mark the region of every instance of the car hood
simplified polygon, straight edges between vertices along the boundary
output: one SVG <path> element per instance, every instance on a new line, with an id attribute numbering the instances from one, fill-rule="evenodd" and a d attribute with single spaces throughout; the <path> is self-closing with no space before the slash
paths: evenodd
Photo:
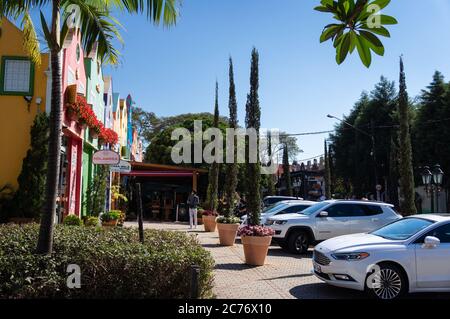
<path id="1" fill-rule="evenodd" d="M 341 236 L 330 239 L 323 242 L 317 245 L 315 249 L 319 251 L 324 253 L 331 252 L 339 250 L 352 251 L 358 250 L 358 248 L 363 247 L 379 245 L 399 244 L 403 243 L 402 241 L 386 239 L 378 236 L 366 233 L 362 233 L 358 234 L 354 234 Z"/>
<path id="2" fill-rule="evenodd" d="M 298 213 L 290 213 L 292 214 L 288 214 L 276 215 L 269 218 L 271 220 L 285 220 L 298 219 L 302 219 L 309 218 L 309 216 Z"/>

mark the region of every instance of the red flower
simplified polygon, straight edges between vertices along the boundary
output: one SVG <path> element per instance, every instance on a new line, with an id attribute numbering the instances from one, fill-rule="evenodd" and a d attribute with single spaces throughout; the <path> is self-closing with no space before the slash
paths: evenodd
<path id="1" fill-rule="evenodd" d="M 101 131 L 99 135 L 99 140 L 104 143 L 112 145 L 114 145 L 118 143 L 118 134 L 113 130 L 108 128 L 104 128 L 103 125 Z"/>

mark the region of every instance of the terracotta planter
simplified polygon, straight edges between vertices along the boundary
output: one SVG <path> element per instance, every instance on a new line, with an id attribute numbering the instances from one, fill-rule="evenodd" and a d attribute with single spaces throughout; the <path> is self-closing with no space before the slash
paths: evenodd
<path id="1" fill-rule="evenodd" d="M 204 225 L 204 228 L 206 232 L 215 232 L 216 228 L 216 216 L 202 216 L 202 221 Z"/>
<path id="2" fill-rule="evenodd" d="M 241 240 L 244 247 L 245 262 L 249 265 L 259 266 L 263 266 L 267 255 L 269 246 L 271 242 L 272 236 L 261 237 L 253 236 L 242 236 Z"/>
<path id="3" fill-rule="evenodd" d="M 217 227 L 219 235 L 220 245 L 225 246 L 233 246 L 235 242 L 236 237 L 238 228 L 239 228 L 239 224 L 227 224 L 217 223 Z"/>
<path id="4" fill-rule="evenodd" d="M 113 227 L 117 226 L 118 220 L 111 220 L 109 221 L 102 221 L 102 226 L 105 227 Z"/>
<path id="5" fill-rule="evenodd" d="M 77 85 L 75 84 L 71 85 L 69 85 L 66 89 L 65 95 L 66 101 L 64 102 L 72 104 L 76 102 L 77 92 Z"/>

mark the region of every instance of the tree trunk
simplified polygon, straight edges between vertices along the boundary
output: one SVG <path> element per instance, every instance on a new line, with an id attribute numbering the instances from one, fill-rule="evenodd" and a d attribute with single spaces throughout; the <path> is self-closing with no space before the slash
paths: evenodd
<path id="1" fill-rule="evenodd" d="M 56 205 L 57 189 L 59 177 L 62 122 L 62 75 L 60 61 L 60 50 L 58 45 L 51 48 L 52 87 L 51 90 L 51 107 L 49 128 L 50 132 L 49 139 L 48 166 L 46 183 L 45 200 L 42 214 L 38 241 L 36 251 L 39 254 L 51 254 L 53 242 L 53 228 L 54 218 L 56 214 Z M 56 43 L 59 43 L 60 0 L 53 0 L 52 25 L 52 36 Z"/>

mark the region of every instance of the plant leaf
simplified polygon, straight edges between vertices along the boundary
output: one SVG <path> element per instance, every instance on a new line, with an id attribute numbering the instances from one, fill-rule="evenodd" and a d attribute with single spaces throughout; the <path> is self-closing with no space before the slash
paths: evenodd
<path id="1" fill-rule="evenodd" d="M 393 25 L 398 24 L 398 22 L 394 17 L 386 15 L 380 15 L 381 21 L 382 24 L 387 25 Z"/>
<path id="2" fill-rule="evenodd" d="M 342 40 L 338 46 L 336 52 L 336 60 L 339 65 L 343 63 L 345 60 L 348 54 L 350 47 L 350 40 L 351 38 L 350 33 L 345 33 L 347 34 L 343 35 L 343 39 Z"/>
<path id="3" fill-rule="evenodd" d="M 320 38 L 320 42 L 322 43 L 328 40 L 336 35 L 342 27 L 343 26 L 338 25 L 334 25 L 325 30 L 322 34 Z"/>
<path id="4" fill-rule="evenodd" d="M 371 49 L 377 54 L 381 56 L 383 56 L 385 52 L 384 46 L 378 38 L 378 37 L 373 34 L 373 33 L 366 31 L 362 30 L 361 29 L 360 34 L 368 43 Z"/>
<path id="5" fill-rule="evenodd" d="M 370 28 L 366 25 L 363 25 L 359 28 L 362 29 L 367 30 L 373 33 L 387 37 L 390 37 L 390 33 L 385 27 L 381 26 L 378 28 Z"/>
<path id="6" fill-rule="evenodd" d="M 372 58 L 368 43 L 364 39 L 362 36 L 358 35 L 357 34 L 356 39 L 357 39 L 356 44 L 357 49 L 361 60 L 364 65 L 368 68 L 370 67 Z"/>

